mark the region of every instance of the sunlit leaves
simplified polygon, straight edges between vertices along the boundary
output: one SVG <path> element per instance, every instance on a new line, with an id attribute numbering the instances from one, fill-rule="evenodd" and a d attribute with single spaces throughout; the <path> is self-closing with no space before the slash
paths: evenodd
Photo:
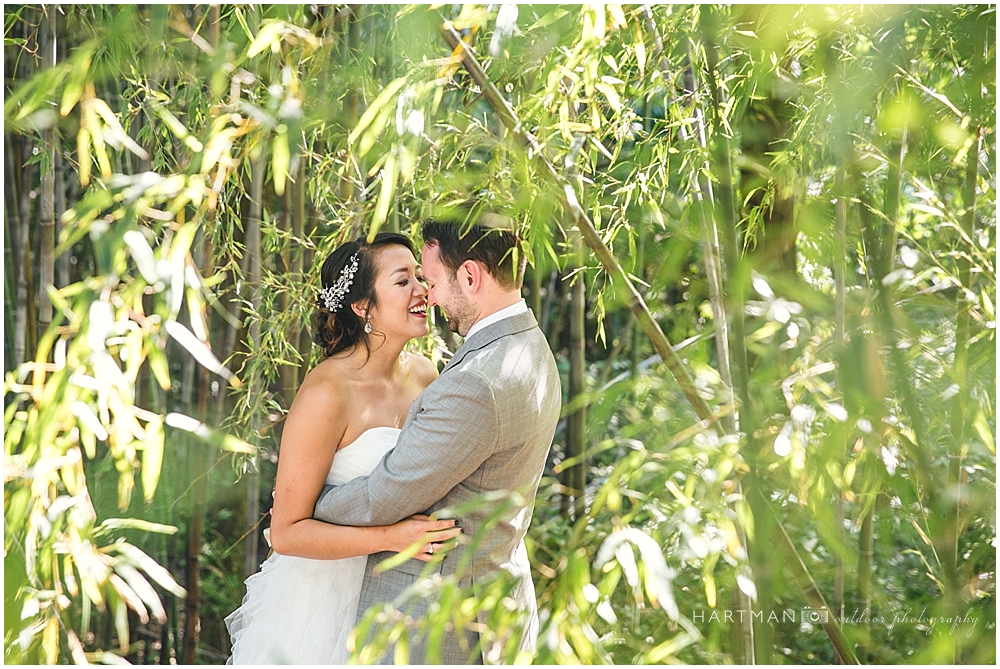
<path id="1" fill-rule="evenodd" d="M 292 44 L 302 43 L 310 50 L 319 47 L 319 41 L 313 33 L 299 26 L 282 21 L 269 20 L 265 22 L 248 48 L 247 57 L 252 59 L 264 51 L 269 49 L 276 54 L 280 51 L 282 40 Z"/>
<path id="2" fill-rule="evenodd" d="M 204 149 L 202 144 L 167 107 L 162 100 L 153 99 L 150 103 L 151 110 L 162 120 L 167 128 L 193 152 L 200 152 Z M 158 98 L 162 96 L 155 96 Z"/>
<path id="3" fill-rule="evenodd" d="M 358 156 L 364 156 L 371 147 L 386 125 L 393 110 L 389 103 L 392 98 L 407 83 L 408 77 L 401 77 L 388 84 L 370 104 L 348 136 L 348 143 L 352 145 L 361 138 L 358 148 Z"/>
<path id="4" fill-rule="evenodd" d="M 81 99 L 87 80 L 93 55 L 98 47 L 97 40 L 92 40 L 82 45 L 75 51 L 71 62 L 72 68 L 64 90 L 60 107 L 61 116 L 67 116 Z"/>

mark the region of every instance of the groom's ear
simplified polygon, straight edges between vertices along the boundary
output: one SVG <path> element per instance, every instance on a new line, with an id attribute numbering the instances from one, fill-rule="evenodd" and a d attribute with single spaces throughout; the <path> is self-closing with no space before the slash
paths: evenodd
<path id="1" fill-rule="evenodd" d="M 476 261 L 469 259 L 462 263 L 457 273 L 457 280 L 465 292 L 475 293 L 482 284 L 483 274 L 483 267 Z"/>

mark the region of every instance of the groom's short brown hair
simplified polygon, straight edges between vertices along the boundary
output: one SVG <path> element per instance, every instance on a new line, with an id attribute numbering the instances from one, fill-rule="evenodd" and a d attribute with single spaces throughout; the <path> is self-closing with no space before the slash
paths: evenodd
<path id="1" fill-rule="evenodd" d="M 481 212 L 473 219 L 467 207 L 453 216 L 429 219 L 422 225 L 422 235 L 426 245 L 438 248 L 442 263 L 454 274 L 466 260 L 473 260 L 481 263 L 501 286 L 508 289 L 521 289 L 527 258 L 519 246 L 516 230 L 512 219 L 493 212 Z"/>

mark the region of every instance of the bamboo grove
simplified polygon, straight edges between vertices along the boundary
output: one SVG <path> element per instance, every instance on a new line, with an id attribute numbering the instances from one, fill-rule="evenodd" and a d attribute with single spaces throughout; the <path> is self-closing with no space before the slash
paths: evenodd
<path id="1" fill-rule="evenodd" d="M 995 663 L 995 247 L 995 12 L 992 6 L 506 5 L 58 5 L 5 7 L 4 492 L 5 662 L 223 663 L 230 649 L 222 618 L 240 603 L 244 578 L 261 563 L 282 420 L 305 373 L 320 359 L 308 332 L 322 258 L 344 240 L 386 229 L 416 234 L 420 220 L 447 204 L 474 197 L 517 218 L 530 266 L 523 291 L 560 363 L 566 401 L 528 536 L 541 620 L 537 653 L 489 659 L 543 663 Z M 353 650 L 356 661 L 377 660 L 386 641 L 474 621 L 478 608 L 493 610 L 497 640 L 511 634 L 502 579 L 476 595 L 439 583 L 451 605 L 412 621 L 391 606 L 365 617 L 376 641 Z M 437 361 L 458 343 L 439 325 L 414 347 Z"/>

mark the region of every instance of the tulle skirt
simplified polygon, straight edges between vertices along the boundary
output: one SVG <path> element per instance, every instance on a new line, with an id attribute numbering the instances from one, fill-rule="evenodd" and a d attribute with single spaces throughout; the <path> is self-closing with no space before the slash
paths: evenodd
<path id="1" fill-rule="evenodd" d="M 232 640 L 232 655 L 227 664 L 345 664 L 348 658 L 346 640 L 355 622 L 367 556 L 335 560 L 315 560 L 274 554 L 263 563 L 260 571 L 246 580 L 247 592 L 240 607 L 224 620 Z"/>

